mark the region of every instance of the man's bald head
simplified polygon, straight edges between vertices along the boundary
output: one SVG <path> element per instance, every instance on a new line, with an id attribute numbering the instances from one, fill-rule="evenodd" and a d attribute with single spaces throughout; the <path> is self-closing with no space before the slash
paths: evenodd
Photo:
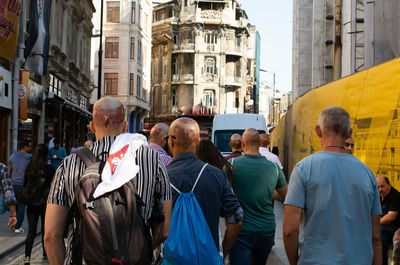
<path id="1" fill-rule="evenodd" d="M 270 144 L 270 136 L 266 134 L 260 134 L 259 138 L 260 140 L 260 145 L 263 147 L 268 147 Z"/>
<path id="2" fill-rule="evenodd" d="M 197 122 L 190 118 L 180 118 L 173 121 L 169 129 L 169 134 L 174 136 L 174 141 L 177 146 L 182 149 L 190 149 L 195 148 L 200 140 L 200 130 Z"/>
<path id="3" fill-rule="evenodd" d="M 240 134 L 233 134 L 230 139 L 230 145 L 232 149 L 232 151 L 241 151 L 241 138 L 242 138 Z"/>
<path id="4" fill-rule="evenodd" d="M 259 139 L 259 133 L 256 129 L 252 128 L 250 128 L 244 131 L 242 138 L 242 143 L 244 143 L 246 145 L 253 146 L 257 146 L 257 148 L 258 148 L 260 144 Z"/>
<path id="5" fill-rule="evenodd" d="M 124 124 L 125 116 L 125 109 L 122 103 L 118 99 L 111 97 L 106 96 L 102 98 L 95 103 L 93 109 L 93 122 L 96 129 L 97 130 L 105 131 L 106 135 L 108 133 L 114 134 L 122 132 Z"/>
<path id="6" fill-rule="evenodd" d="M 163 123 L 157 123 L 157 124 L 153 126 L 150 132 L 150 136 L 149 141 L 150 144 L 156 144 L 160 146 L 164 147 L 165 143 L 165 136 L 167 136 L 168 135 L 169 127 L 167 124 Z"/>

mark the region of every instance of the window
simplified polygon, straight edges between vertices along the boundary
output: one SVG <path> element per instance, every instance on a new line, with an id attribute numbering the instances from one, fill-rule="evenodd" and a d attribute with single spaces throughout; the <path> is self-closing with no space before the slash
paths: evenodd
<path id="1" fill-rule="evenodd" d="M 178 73 L 178 68 L 177 57 L 174 53 L 172 56 L 172 65 L 171 63 L 172 67 L 171 67 L 172 69 L 172 75 L 174 75 Z"/>
<path id="2" fill-rule="evenodd" d="M 184 0 L 184 6 L 187 6 L 188 5 L 188 1 L 186 0 Z"/>
<path id="3" fill-rule="evenodd" d="M 215 100 L 215 95 L 214 90 L 204 90 L 203 95 L 203 106 L 214 106 Z"/>
<path id="4" fill-rule="evenodd" d="M 216 74 L 216 66 L 215 57 L 205 57 L 205 73 L 210 74 Z"/>
<path id="5" fill-rule="evenodd" d="M 129 83 L 130 87 L 130 95 L 133 95 L 134 93 L 134 74 L 132 73 L 130 73 L 130 85 Z"/>
<path id="6" fill-rule="evenodd" d="M 50 92 L 55 94 L 53 95 L 56 95 L 60 97 L 62 96 L 62 83 L 60 79 L 59 79 L 55 76 L 51 74 L 50 74 L 49 91 Z"/>
<path id="7" fill-rule="evenodd" d="M 136 2 L 132 2 L 131 5 L 131 24 L 135 24 L 137 22 L 135 21 L 136 15 Z"/>
<path id="8" fill-rule="evenodd" d="M 241 37 L 240 36 L 236 36 L 236 44 L 237 48 L 240 48 L 241 44 Z"/>
<path id="9" fill-rule="evenodd" d="M 135 37 L 131 37 L 130 50 L 130 58 L 133 59 L 135 58 Z"/>
<path id="10" fill-rule="evenodd" d="M 238 89 L 235 93 L 234 108 L 239 108 L 239 92 Z"/>
<path id="11" fill-rule="evenodd" d="M 137 58 L 138 56 L 138 62 L 142 62 L 142 43 L 141 39 L 138 39 L 138 53 Z"/>
<path id="12" fill-rule="evenodd" d="M 87 108 L 88 98 L 82 95 L 80 97 L 80 107 L 87 110 Z"/>
<path id="13" fill-rule="evenodd" d="M 172 89 L 171 94 L 171 102 L 172 106 L 177 106 L 176 90 L 177 89 Z"/>
<path id="14" fill-rule="evenodd" d="M 186 67 L 185 68 L 185 73 L 188 74 L 193 74 L 194 72 L 194 55 L 189 53 L 188 54 L 184 54 L 183 59 L 184 62 Z"/>
<path id="15" fill-rule="evenodd" d="M 105 44 L 105 58 L 118 58 L 119 56 L 119 38 L 117 37 L 106 37 Z"/>
<path id="16" fill-rule="evenodd" d="M 114 23 L 119 23 L 120 21 L 120 3 L 117 1 L 108 1 L 107 4 L 107 22 Z"/>
<path id="17" fill-rule="evenodd" d="M 142 97 L 142 81 L 140 76 L 138 75 L 137 74 L 136 85 L 136 96 L 140 98 Z"/>
<path id="18" fill-rule="evenodd" d="M 138 11 L 139 10 L 138 16 L 137 23 L 139 26 L 140 27 L 141 27 L 142 21 L 141 22 L 142 16 L 142 8 L 140 4 L 139 5 Z"/>
<path id="19" fill-rule="evenodd" d="M 239 60 L 235 62 L 235 77 L 241 77 L 241 67 L 240 60 Z"/>
<path id="20" fill-rule="evenodd" d="M 217 35 L 212 33 L 209 33 L 205 34 L 204 38 L 204 42 L 208 44 L 217 44 Z"/>
<path id="21" fill-rule="evenodd" d="M 104 76 L 104 94 L 107 95 L 117 95 L 118 93 L 118 73 L 105 73 Z"/>

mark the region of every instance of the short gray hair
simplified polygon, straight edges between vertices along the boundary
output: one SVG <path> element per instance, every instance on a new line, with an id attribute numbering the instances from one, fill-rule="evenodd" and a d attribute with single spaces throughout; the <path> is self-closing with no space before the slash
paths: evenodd
<path id="1" fill-rule="evenodd" d="M 329 131 L 341 136 L 347 137 L 351 130 L 350 123 L 350 116 L 346 110 L 338 106 L 332 106 L 323 110 L 319 116 L 318 120 L 318 124 L 325 133 Z"/>

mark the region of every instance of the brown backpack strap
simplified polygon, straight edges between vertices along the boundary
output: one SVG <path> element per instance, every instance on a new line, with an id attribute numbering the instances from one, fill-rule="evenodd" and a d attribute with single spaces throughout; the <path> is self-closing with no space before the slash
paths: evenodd
<path id="1" fill-rule="evenodd" d="M 75 152 L 80 159 L 85 163 L 86 167 L 88 167 L 92 164 L 96 162 L 97 162 L 97 158 L 94 155 L 89 149 L 85 147 L 86 148 L 82 148 L 76 151 Z"/>

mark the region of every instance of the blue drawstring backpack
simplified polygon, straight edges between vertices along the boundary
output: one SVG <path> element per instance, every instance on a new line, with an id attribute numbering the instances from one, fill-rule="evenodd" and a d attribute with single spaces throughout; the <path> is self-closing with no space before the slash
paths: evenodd
<path id="1" fill-rule="evenodd" d="M 207 164 L 205 164 L 199 174 L 191 191 L 187 193 L 180 192 L 175 186 L 171 184 L 171 187 L 175 189 L 179 194 L 173 209 L 169 236 L 164 244 L 162 265 L 223 265 L 223 259 L 217 249 L 205 218 L 200 206 L 193 192 L 202 173 Z"/>

